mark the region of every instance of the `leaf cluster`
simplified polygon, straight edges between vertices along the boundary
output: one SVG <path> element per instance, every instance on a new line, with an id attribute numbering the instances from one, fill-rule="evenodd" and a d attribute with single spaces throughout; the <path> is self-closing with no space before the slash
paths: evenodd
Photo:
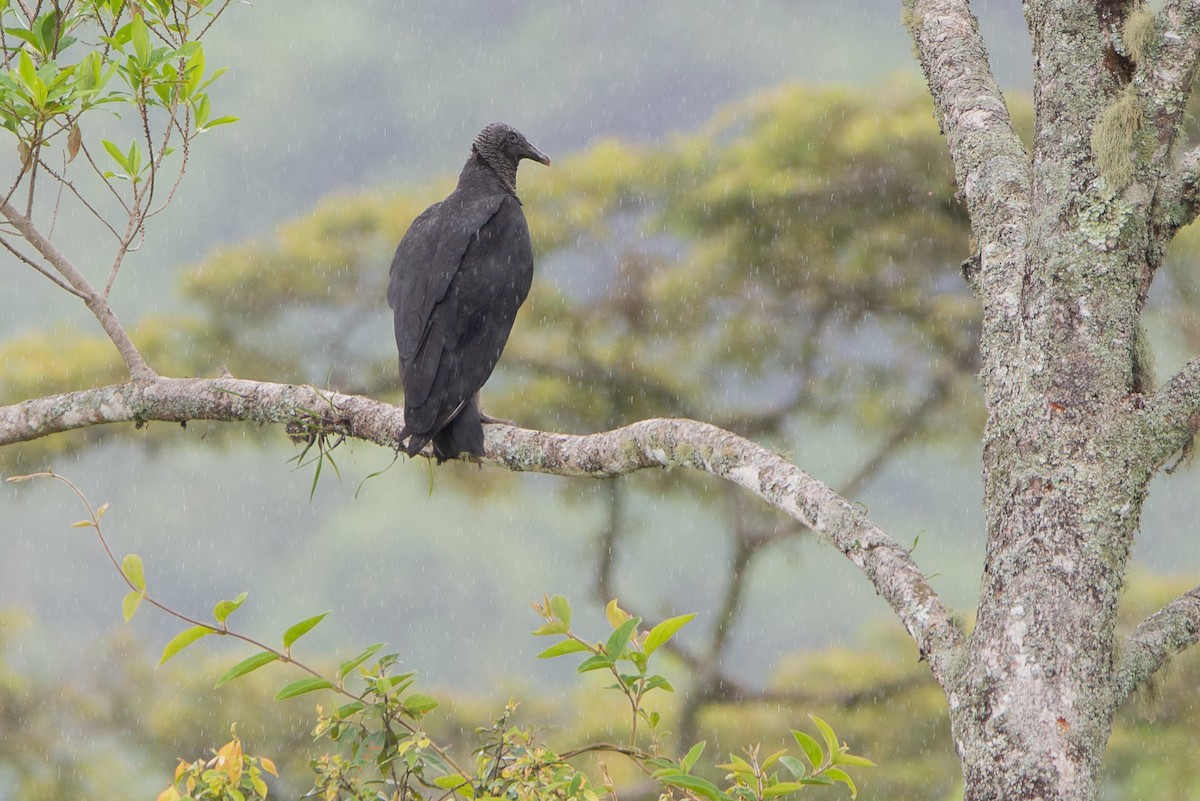
<path id="1" fill-rule="evenodd" d="M 278 769 L 270 758 L 246 754 L 235 724 L 231 727 L 231 740 L 212 752 L 213 757 L 190 762 L 180 759 L 176 769 L 173 782 L 159 794 L 157 801 L 260 801 L 268 796 L 268 787 L 263 772 L 278 778 Z"/>

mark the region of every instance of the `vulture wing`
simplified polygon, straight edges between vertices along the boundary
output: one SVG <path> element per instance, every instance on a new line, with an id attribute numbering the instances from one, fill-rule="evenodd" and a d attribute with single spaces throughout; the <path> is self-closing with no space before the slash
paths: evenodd
<path id="1" fill-rule="evenodd" d="M 461 198 L 457 192 L 417 217 L 400 244 L 392 264 L 388 297 L 395 314 L 395 331 L 405 392 L 406 430 L 422 435 L 419 447 L 458 414 L 486 382 L 500 357 L 518 309 L 528 293 L 532 280 L 533 264 L 531 240 L 520 202 L 506 192 Z"/>

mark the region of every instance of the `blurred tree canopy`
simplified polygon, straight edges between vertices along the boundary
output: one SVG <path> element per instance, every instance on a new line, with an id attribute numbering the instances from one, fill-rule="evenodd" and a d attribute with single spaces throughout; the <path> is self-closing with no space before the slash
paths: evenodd
<path id="1" fill-rule="evenodd" d="M 489 403 L 529 424 L 584 432 L 653 414 L 701 417 L 745 433 L 772 434 L 804 414 L 886 430 L 897 409 L 922 410 L 929 421 L 940 407 L 976 404 L 971 381 L 975 319 L 965 286 L 952 276 L 969 252 L 966 226 L 927 99 L 916 85 L 892 84 L 873 92 L 788 86 L 729 107 L 700 131 L 651 148 L 608 139 L 558 162 L 543 175 L 526 175 L 521 188 L 538 253 L 539 278 L 488 396 Z M 182 290 L 197 312 L 188 318 L 143 318 L 133 337 L 170 374 L 268 376 L 298 382 L 327 380 L 345 390 L 394 396 L 398 389 L 381 298 L 391 251 L 414 215 L 450 185 L 446 180 L 398 195 L 333 196 L 268 239 L 221 249 L 183 275 Z M 5 401 L 119 379 L 119 365 L 96 348 L 96 338 L 62 331 L 5 342 Z M 978 416 L 954 414 L 955 427 L 973 428 Z"/>

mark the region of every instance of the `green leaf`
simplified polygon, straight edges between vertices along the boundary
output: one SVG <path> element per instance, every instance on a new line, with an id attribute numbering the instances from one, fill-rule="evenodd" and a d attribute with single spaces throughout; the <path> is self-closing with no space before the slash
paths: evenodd
<path id="1" fill-rule="evenodd" d="M 42 16 L 38 21 L 39 34 L 44 46 L 41 51 L 43 54 L 50 55 L 55 45 L 59 33 L 58 29 L 60 14 L 56 11 L 52 11 Z"/>
<path id="2" fill-rule="evenodd" d="M 29 44 L 40 52 L 44 52 L 44 47 L 41 41 L 36 34 L 23 28 L 15 27 L 7 27 L 3 29 L 7 35 L 17 38 Z"/>
<path id="3" fill-rule="evenodd" d="M 706 741 L 702 741 L 695 744 L 689 751 L 682 761 L 683 773 L 689 773 L 696 762 L 703 752 L 706 746 Z"/>
<path id="4" fill-rule="evenodd" d="M 127 554 L 122 561 L 122 572 L 135 589 L 143 592 L 145 588 L 144 567 L 141 558 L 135 554 Z"/>
<path id="5" fill-rule="evenodd" d="M 228 71 L 228 68 L 223 67 L 216 70 L 205 80 L 196 87 L 196 91 L 203 91 L 215 82 L 219 78 Z M 197 81 L 199 80 L 199 76 L 197 76 Z"/>
<path id="6" fill-rule="evenodd" d="M 547 659 L 581 651 L 585 651 L 589 648 L 578 640 L 565 639 L 538 654 L 536 658 Z"/>
<path id="7" fill-rule="evenodd" d="M 124 618 L 127 623 L 130 620 L 136 611 L 144 597 L 144 591 L 140 590 L 132 590 L 124 596 L 122 603 L 122 609 Z"/>
<path id="8" fill-rule="evenodd" d="M 185 648 L 207 635 L 215 633 L 212 628 L 196 625 L 184 630 L 171 639 L 166 645 L 163 650 L 159 665 L 163 664 Z"/>
<path id="9" fill-rule="evenodd" d="M 631 617 L 619 625 L 611 635 L 604 647 L 605 652 L 612 660 L 618 658 L 625 649 L 641 620 L 637 617 Z"/>
<path id="10" fill-rule="evenodd" d="M 294 681 L 286 685 L 278 691 L 274 697 L 276 701 L 283 700 L 316 691 L 333 688 L 333 683 L 326 679 L 316 678 L 307 678 Z"/>
<path id="11" fill-rule="evenodd" d="M 338 708 L 336 715 L 337 718 L 344 719 L 350 716 L 358 713 L 365 709 L 365 704 L 361 701 L 353 701 Z"/>
<path id="12" fill-rule="evenodd" d="M 780 782 L 764 788 L 762 795 L 763 798 L 771 798 L 797 791 L 803 788 L 804 784 L 797 782 Z"/>
<path id="13" fill-rule="evenodd" d="M 22 49 L 18 58 L 18 77 L 26 89 L 30 90 L 31 94 L 34 92 L 34 88 L 42 82 L 37 76 L 37 72 L 32 60 L 27 50 Z"/>
<path id="14" fill-rule="evenodd" d="M 815 739 L 806 733 L 798 730 L 792 730 L 791 733 L 804 752 L 811 765 L 815 769 L 823 763 L 824 756 L 821 748 Z"/>
<path id="15" fill-rule="evenodd" d="M 383 647 L 384 643 L 376 643 L 369 646 L 361 653 L 352 659 L 342 663 L 339 667 L 338 672 L 339 679 L 345 678 L 349 673 L 362 664 L 375 654 L 379 649 Z"/>
<path id="16" fill-rule="evenodd" d="M 632 617 L 629 613 L 619 607 L 617 599 L 615 598 L 608 602 L 605 609 L 606 618 L 613 629 L 617 629 L 620 625 Z"/>
<path id="17" fill-rule="evenodd" d="M 433 784 L 440 788 L 452 791 L 467 798 L 475 798 L 474 789 L 469 779 L 458 773 L 454 773 L 449 775 L 438 776 L 433 779 Z"/>
<path id="18" fill-rule="evenodd" d="M 133 45 L 137 59 L 142 64 L 147 64 L 151 52 L 148 27 L 140 15 L 134 14 L 131 22 L 129 34 L 130 40 Z"/>
<path id="19" fill-rule="evenodd" d="M 565 625 L 569 627 L 572 619 L 572 611 L 568 600 L 560 594 L 557 594 L 550 599 L 550 608 L 555 618 L 561 620 Z"/>
<path id="20" fill-rule="evenodd" d="M 171 59 L 186 59 L 202 49 L 202 44 L 197 41 L 188 41 L 172 53 Z"/>
<path id="21" fill-rule="evenodd" d="M 808 771 L 800 760 L 795 757 L 788 755 L 780 757 L 780 763 L 784 765 L 788 770 L 792 774 L 793 778 L 799 779 L 805 777 Z"/>
<path id="22" fill-rule="evenodd" d="M 675 692 L 673 687 L 666 678 L 660 675 L 651 676 L 644 687 L 648 691 L 654 689 L 660 688 L 668 692 Z"/>
<path id="23" fill-rule="evenodd" d="M 421 715 L 430 711 L 438 706 L 438 702 L 430 696 L 418 693 L 414 693 L 403 700 L 403 706 L 406 712 L 416 715 Z"/>
<path id="24" fill-rule="evenodd" d="M 373 680 L 373 685 L 378 693 L 383 694 L 399 695 L 415 682 L 416 672 L 409 672 L 398 675 L 389 677 L 380 677 Z"/>
<path id="25" fill-rule="evenodd" d="M 218 623 L 224 623 L 230 614 L 241 606 L 247 596 L 247 592 L 242 592 L 234 600 L 222 600 L 215 606 L 213 611 L 214 617 Z"/>
<path id="26" fill-rule="evenodd" d="M 787 753 L 786 749 L 775 752 L 769 756 L 760 763 L 760 769 L 765 772 L 781 758 Z"/>
<path id="27" fill-rule="evenodd" d="M 238 122 L 241 118 L 231 115 L 225 115 L 208 121 L 203 126 L 198 129 L 198 132 L 204 132 L 218 126 Z"/>
<path id="28" fill-rule="evenodd" d="M 661 622 L 652 628 L 643 645 L 644 654 L 650 655 L 667 641 L 685 625 L 697 616 L 693 613 L 670 618 Z"/>
<path id="29" fill-rule="evenodd" d="M 833 729 L 822 718 L 810 714 L 809 716 L 821 731 L 828 748 L 828 752 L 831 758 L 839 751 L 839 745 L 837 737 Z"/>
<path id="30" fill-rule="evenodd" d="M 864 757 L 842 752 L 835 753 L 831 761 L 835 765 L 841 765 L 863 767 L 877 767 L 876 763 Z"/>
<path id="31" fill-rule="evenodd" d="M 563 635 L 567 633 L 568 627 L 560 621 L 549 621 L 531 633 L 534 636 Z"/>
<path id="32" fill-rule="evenodd" d="M 849 789 L 851 793 L 851 798 L 856 798 L 857 794 L 856 786 L 848 774 L 838 768 L 830 768 L 824 772 L 824 776 L 835 781 L 844 783 Z"/>
<path id="33" fill-rule="evenodd" d="M 577 673 L 581 673 L 599 669 L 609 668 L 613 667 L 614 663 L 610 658 L 603 654 L 592 655 L 577 667 Z"/>
<path id="34" fill-rule="evenodd" d="M 753 766 L 744 759 L 734 754 L 730 754 L 730 763 L 717 766 L 720 768 L 727 771 L 744 774 L 752 778 L 755 772 Z"/>
<path id="35" fill-rule="evenodd" d="M 216 682 L 215 687 L 219 687 L 232 680 L 245 675 L 265 665 L 277 660 L 279 656 L 274 653 L 265 651 L 256 654 L 238 663 L 225 672 Z"/>
<path id="36" fill-rule="evenodd" d="M 126 158 L 125 154 L 113 142 L 106 140 L 102 140 L 102 144 L 105 149 L 113 160 L 125 171 L 127 175 L 132 175 L 132 168 Z"/>
<path id="37" fill-rule="evenodd" d="M 198 129 L 203 129 L 207 121 L 210 114 L 210 108 L 211 102 L 207 94 L 197 94 L 193 100 L 193 104 L 195 115 L 195 122 Z"/>
<path id="38" fill-rule="evenodd" d="M 657 778 L 660 782 L 688 790 L 703 796 L 711 801 L 721 801 L 722 794 L 715 784 L 704 779 L 686 774 L 681 773 L 672 775 L 664 775 Z"/>
<path id="39" fill-rule="evenodd" d="M 140 172 L 141 155 L 136 140 L 132 142 L 126 157 L 130 170 L 129 170 L 131 177 L 137 176 Z"/>
<path id="40" fill-rule="evenodd" d="M 295 624 L 286 630 L 283 636 L 283 642 L 285 649 L 290 648 L 293 643 L 316 626 L 329 612 L 325 612 L 311 617 L 301 621 Z"/>

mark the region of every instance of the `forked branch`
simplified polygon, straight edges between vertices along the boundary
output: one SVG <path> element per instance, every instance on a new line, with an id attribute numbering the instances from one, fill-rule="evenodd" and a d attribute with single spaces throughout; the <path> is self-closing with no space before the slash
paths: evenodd
<path id="1" fill-rule="evenodd" d="M 148 380 L 156 378 L 157 374 L 145 361 L 130 339 L 128 334 L 103 296 L 99 294 L 89 281 L 74 265 L 30 220 L 7 200 L 0 204 L 0 213 L 69 285 L 84 301 L 114 344 L 125 363 L 131 377 L 136 380 Z"/>
<path id="2" fill-rule="evenodd" d="M 1114 706 L 1119 705 L 1148 678 L 1158 670 L 1171 655 L 1200 641 L 1200 586 L 1184 594 L 1144 621 L 1127 638 L 1122 652 L 1123 656 L 1114 676 Z"/>
<path id="3" fill-rule="evenodd" d="M 1029 200 L 1028 157 L 1013 126 L 1004 98 L 991 72 L 986 46 L 966 0 L 905 0 L 905 19 L 935 103 L 936 113 L 954 164 L 957 187 L 967 204 L 977 240 L 983 245 L 1005 239 L 1008 230 L 1018 241 Z M 992 254 L 985 252 L 984 269 L 995 260 Z"/>
<path id="4" fill-rule="evenodd" d="M 1160 468 L 1175 454 L 1187 446 L 1200 428 L 1200 357 L 1196 357 L 1189 362 L 1157 391 L 1147 398 L 1143 409 L 1139 410 L 1136 418 L 1139 424 L 1141 441 L 1145 443 L 1145 456 L 1154 470 Z"/>

